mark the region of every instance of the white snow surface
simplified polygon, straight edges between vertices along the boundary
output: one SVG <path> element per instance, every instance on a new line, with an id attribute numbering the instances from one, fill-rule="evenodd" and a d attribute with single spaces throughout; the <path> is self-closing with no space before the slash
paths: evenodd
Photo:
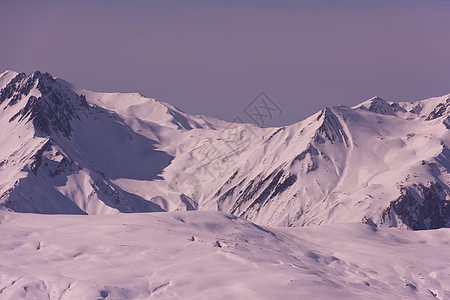
<path id="1" fill-rule="evenodd" d="M 376 229 L 360 223 L 333 224 L 319 227 L 273 228 L 258 226 L 248 221 L 224 213 L 203 211 L 199 212 L 184 212 L 82 216 L 25 214 L 0 211 L 0 299 L 227 299 L 450 299 L 450 253 L 449 249 L 450 229 L 423 231 L 412 231 L 393 228 Z"/>
<path id="2" fill-rule="evenodd" d="M 329 107 L 298 123 L 280 128 L 260 128 L 254 125 L 227 122 L 208 117 L 189 115 L 168 104 L 134 93 L 99 93 L 76 88 L 61 79 L 51 79 L 41 74 L 29 94 L 20 96 L 19 90 L 36 74 L 32 74 L 19 82 L 15 94 L 21 97 L 11 106 L 13 95 L 0 104 L 0 135 L 3 142 L 0 146 L 0 207 L 22 212 L 80 214 L 108 214 L 122 212 L 138 212 L 188 210 L 216 210 L 236 215 L 261 225 L 280 226 L 298 226 L 365 221 L 379 225 L 406 227 L 419 220 L 418 229 L 447 226 L 446 219 L 438 224 L 433 214 L 424 216 L 411 207 L 409 224 L 392 209 L 392 203 L 403 196 L 412 194 L 419 206 L 424 204 L 428 189 L 443 203 L 450 201 L 449 148 L 450 143 L 448 111 L 450 94 L 411 103 L 396 103 L 375 97 L 352 108 L 343 106 Z M 64 123 L 56 123 L 47 134 L 39 131 L 31 114 L 15 118 L 29 103 L 32 95 L 42 102 L 52 103 L 54 93 L 65 100 L 52 108 L 65 107 L 59 120 L 71 119 L 69 134 L 63 135 Z M 7 71 L 0 76 L 9 78 L 18 73 Z M 50 109 L 37 112 L 51 118 Z M 87 103 L 85 108 L 79 95 L 85 95 Z M 46 84 L 39 89 L 40 80 Z"/>
<path id="3" fill-rule="evenodd" d="M 280 128 L 260 128 L 251 124 L 230 123 L 209 117 L 189 115 L 168 104 L 134 93 L 99 93 L 79 89 L 62 80 L 38 72 L 28 75 L 7 71 L 0 76 L 0 299 L 372 299 L 450 299 L 450 229 L 411 231 L 404 228 L 425 229 L 449 226 L 450 176 L 449 95 L 408 103 L 396 103 L 375 97 L 352 108 L 343 106 L 329 107 L 298 123 Z"/>

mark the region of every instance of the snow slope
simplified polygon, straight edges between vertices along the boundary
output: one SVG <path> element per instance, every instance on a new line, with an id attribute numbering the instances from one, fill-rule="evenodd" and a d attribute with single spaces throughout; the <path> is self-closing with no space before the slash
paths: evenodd
<path id="1" fill-rule="evenodd" d="M 9 72 L 1 74 L 3 88 L 0 93 L 0 135 L 5 142 L 0 147 L 0 207 L 20 212 L 86 214 L 106 214 L 122 212 L 150 212 L 184 210 L 215 210 L 233 214 L 262 225 L 279 226 L 299 226 L 349 222 L 363 222 L 371 224 L 419 229 L 450 227 L 449 122 L 449 94 L 412 103 L 394 103 L 375 97 L 351 108 L 343 106 L 326 108 L 301 122 L 280 128 L 260 128 L 251 124 L 230 123 L 207 117 L 189 115 L 168 104 L 134 93 L 98 93 L 75 88 L 63 80 L 38 72 L 28 75 Z"/>
<path id="2" fill-rule="evenodd" d="M 353 107 L 329 107 L 298 123 L 278 128 L 260 128 L 254 125 L 225 122 L 210 117 L 189 115 L 168 104 L 133 93 L 99 93 L 78 89 L 63 80 L 41 72 L 26 74 L 7 71 L 0 75 L 0 252 L 0 299 L 281 299 L 450 299 L 449 238 L 450 204 L 449 95 L 408 103 L 394 103 L 375 97 Z M 442 229 L 414 231 L 404 229 Z"/>
<path id="3" fill-rule="evenodd" d="M 3 89 L 12 79 L 18 75 L 18 73 L 14 71 L 8 70 L 0 74 L 0 89 Z"/>
<path id="4" fill-rule="evenodd" d="M 2 258 L 0 265 L 0 299 L 267 299 L 450 299 L 450 269 L 447 263 L 450 259 L 449 244 L 450 230 L 410 231 L 393 228 L 376 229 L 360 223 L 335 224 L 318 227 L 284 228 L 261 227 L 234 216 L 217 212 L 187 212 L 82 216 L 21 214 L 9 212 L 0 212 L 0 251 Z"/>

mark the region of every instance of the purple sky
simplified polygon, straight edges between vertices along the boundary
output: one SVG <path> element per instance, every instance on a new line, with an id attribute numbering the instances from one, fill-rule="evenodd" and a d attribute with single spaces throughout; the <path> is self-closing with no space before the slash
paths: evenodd
<path id="1" fill-rule="evenodd" d="M 136 92 L 168 102 L 189 113 L 209 115 L 229 120 L 239 116 L 245 120 L 244 108 L 261 91 L 266 92 L 284 111 L 282 116 L 272 121 L 271 125 L 285 125 L 301 120 L 324 107 L 339 104 L 354 105 L 375 95 L 394 101 L 411 101 L 450 93 L 450 1 L 334 1 L 178 1 L 50 0 L 44 1 L 17 0 L 2 2 L 0 12 L 0 70 L 11 69 L 27 73 L 37 70 L 46 71 L 84 88 L 99 91 L 121 91 Z"/>

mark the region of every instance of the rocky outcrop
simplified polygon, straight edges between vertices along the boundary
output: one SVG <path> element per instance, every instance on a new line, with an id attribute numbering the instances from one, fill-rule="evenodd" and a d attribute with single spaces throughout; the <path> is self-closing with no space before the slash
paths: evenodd
<path id="1" fill-rule="evenodd" d="M 377 96 L 376 96 L 369 100 L 369 104 L 361 106 L 360 108 L 363 109 L 376 113 L 386 115 L 391 115 L 395 116 L 396 115 L 395 111 L 401 111 L 405 110 L 401 108 L 397 105 L 390 105 L 388 102 L 381 98 Z"/>
<path id="2" fill-rule="evenodd" d="M 427 121 L 432 120 L 439 118 L 443 116 L 448 116 L 450 108 L 450 100 L 448 97 L 445 103 L 439 103 L 427 117 L 426 119 Z"/>
<path id="3" fill-rule="evenodd" d="M 399 221 L 408 227 L 414 230 L 436 229 L 450 226 L 450 202 L 448 199 L 448 190 L 444 189 L 438 182 L 425 184 L 420 184 L 401 188 L 401 195 L 396 200 L 392 201 L 390 205 L 383 213 L 383 220 L 385 223 L 396 222 L 395 217 L 398 217 Z"/>
<path id="4" fill-rule="evenodd" d="M 27 122 L 33 122 L 38 135 L 44 136 L 52 134 L 61 134 L 66 137 L 70 137 L 72 130 L 70 122 L 74 119 L 79 119 L 78 113 L 80 109 L 87 109 L 88 107 L 85 97 L 83 95 L 79 96 L 72 91 L 68 91 L 62 86 L 48 73 L 43 74 L 39 72 L 35 72 L 34 74 L 22 80 L 22 86 L 12 98 L 8 105 L 14 105 L 17 101 L 17 97 L 27 97 L 31 89 L 35 84 L 41 95 L 40 97 L 32 96 L 29 97 L 25 106 L 8 121 L 12 122 L 16 120 L 20 122 L 24 120 Z"/>
<path id="5" fill-rule="evenodd" d="M 348 138 L 345 132 L 343 127 L 335 113 L 330 108 L 326 108 L 322 110 L 317 119 L 322 122 L 322 125 L 319 127 L 315 136 L 315 142 L 324 143 L 326 140 L 332 143 L 336 142 L 345 143 L 345 145 L 348 145 Z"/>
<path id="6" fill-rule="evenodd" d="M 20 84 L 26 77 L 25 73 L 20 73 L 9 82 L 0 92 L 0 105 L 8 99 L 12 99 L 11 100 L 13 103 L 20 99 L 25 93 L 25 91 L 21 88 Z"/>

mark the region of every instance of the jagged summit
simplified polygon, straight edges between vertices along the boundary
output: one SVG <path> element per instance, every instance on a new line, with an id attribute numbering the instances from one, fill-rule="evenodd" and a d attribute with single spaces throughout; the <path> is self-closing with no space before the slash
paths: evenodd
<path id="1" fill-rule="evenodd" d="M 3 142 L 0 146 L 0 208 L 23 212 L 93 214 L 186 210 L 217 210 L 234 214 L 260 224 L 279 226 L 301 226 L 343 222 L 363 222 L 378 226 L 391 226 L 425 229 L 450 226 L 449 134 L 449 95 L 412 102 L 395 103 L 374 97 L 352 108 L 342 106 L 328 107 L 298 123 L 278 128 L 262 128 L 249 124 L 236 124 L 205 117 L 189 115 L 166 103 L 134 93 L 99 93 L 76 88 L 63 80 L 38 71 L 28 75 L 9 71 L 0 74 L 0 134 Z"/>
<path id="2" fill-rule="evenodd" d="M 14 71 L 8 70 L 7 70 L 0 74 L 0 90 L 4 88 L 12 79 L 18 75 L 18 73 Z"/>
<path id="3" fill-rule="evenodd" d="M 437 119 L 443 117 L 447 117 L 449 116 L 450 104 L 450 98 L 448 95 L 447 98 L 446 97 L 445 102 L 442 102 L 436 105 L 434 109 L 430 113 L 427 117 L 426 120 L 432 120 Z"/>
<path id="4" fill-rule="evenodd" d="M 372 112 L 381 114 L 386 115 L 396 115 L 393 103 L 390 103 L 383 99 L 378 96 L 375 96 L 357 106 L 356 108 L 367 110 Z"/>
<path id="5" fill-rule="evenodd" d="M 357 105 L 352 107 L 352 109 L 361 109 L 380 114 L 396 116 L 407 119 L 421 118 L 429 121 L 443 116 L 448 115 L 448 105 L 450 94 L 439 97 L 435 97 L 423 100 L 411 102 L 398 102 L 387 101 L 377 96 L 371 98 Z"/>
<path id="6" fill-rule="evenodd" d="M 16 105 L 21 101 L 26 104 L 8 120 L 10 123 L 15 121 L 20 122 L 33 122 L 37 134 L 44 136 L 55 134 L 61 134 L 67 137 L 71 136 L 72 130 L 70 122 L 74 119 L 79 119 L 79 111 L 82 109 L 87 109 L 88 105 L 83 95 L 78 95 L 74 92 L 61 85 L 49 74 L 37 71 L 28 76 L 23 73 L 18 74 L 5 88 L 1 90 L 0 99 L 0 103 L 7 102 L 4 108 L 6 110 Z"/>
<path id="7" fill-rule="evenodd" d="M 316 142 L 321 141 L 321 136 L 328 140 L 332 143 L 335 141 L 342 143 L 348 144 L 348 138 L 345 132 L 342 124 L 338 116 L 332 109 L 327 107 L 321 111 L 317 119 L 322 122 L 322 125 L 318 128 L 317 133 L 315 137 Z"/>
<path id="8" fill-rule="evenodd" d="M 207 121 L 185 113 L 169 104 L 145 97 L 138 93 L 100 93 L 79 89 L 59 78 L 55 78 L 50 74 L 37 71 L 29 75 L 6 70 L 1 77 L 6 82 L 0 92 L 0 106 L 8 99 L 5 109 L 16 104 L 21 100 L 26 101 L 26 105 L 22 105 L 21 110 L 11 116 L 10 121 L 19 120 L 28 122 L 32 120 L 38 132 L 44 135 L 60 133 L 68 137 L 71 133 L 70 121 L 74 118 L 78 119 L 80 111 L 90 108 L 85 98 L 89 98 L 90 106 L 98 106 L 127 116 L 127 115 L 154 123 L 160 126 L 188 130 L 196 128 L 213 128 L 222 121 L 211 118 Z"/>

